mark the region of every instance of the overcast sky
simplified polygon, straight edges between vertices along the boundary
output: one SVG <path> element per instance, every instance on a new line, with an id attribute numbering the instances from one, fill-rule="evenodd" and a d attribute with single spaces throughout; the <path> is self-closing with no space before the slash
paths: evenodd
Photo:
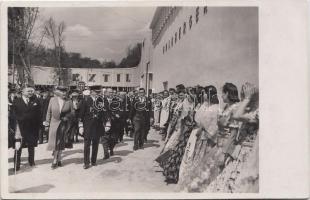
<path id="1" fill-rule="evenodd" d="M 118 63 L 126 54 L 126 48 L 131 45 L 141 41 L 146 33 L 150 31 L 149 26 L 155 11 L 156 7 L 131 7 L 117 8 L 113 7 L 107 8 L 40 8 L 40 18 L 37 23 L 40 24 L 49 17 L 53 17 L 58 23 L 64 21 L 66 25 L 65 40 L 65 45 L 66 51 L 80 53 L 85 56 L 97 59 L 101 61 L 106 60 L 113 60 Z"/>

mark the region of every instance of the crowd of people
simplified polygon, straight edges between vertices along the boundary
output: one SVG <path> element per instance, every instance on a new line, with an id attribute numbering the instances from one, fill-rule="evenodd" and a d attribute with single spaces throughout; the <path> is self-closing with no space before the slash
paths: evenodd
<path id="1" fill-rule="evenodd" d="M 150 122 L 152 110 L 150 98 L 146 96 L 145 89 L 141 88 L 131 92 L 118 92 L 110 88 L 104 89 L 98 85 L 91 86 L 82 91 L 76 89 L 68 91 L 68 87 L 58 86 L 52 91 L 36 91 L 32 85 L 27 85 L 20 90 L 10 89 L 8 97 L 9 109 L 9 117 L 8 139 L 9 147 L 15 148 L 14 161 L 14 167 L 16 171 L 20 170 L 22 148 L 28 148 L 29 158 L 28 160 L 31 167 L 35 165 L 34 153 L 38 143 L 42 144 L 46 139 L 47 143 L 47 151 L 52 151 L 53 159 L 51 167 L 55 169 L 62 166 L 61 159 L 62 152 L 67 148 L 73 148 L 73 142 L 79 142 L 78 138 L 82 136 L 84 140 L 84 170 L 92 166 L 96 166 L 99 143 L 102 144 L 104 151 L 103 159 L 108 159 L 114 155 L 114 148 L 116 144 L 123 141 L 124 134 L 133 138 L 134 142 L 133 150 L 143 149 L 144 144 L 147 140 L 147 134 L 150 129 Z"/>
<path id="2" fill-rule="evenodd" d="M 221 97 L 219 97 L 216 87 L 211 85 L 204 87 L 190 87 L 186 88 L 181 84 L 175 89 L 164 91 L 159 95 L 162 100 L 155 104 L 154 111 L 154 125 L 162 136 L 165 145 L 156 160 L 162 168 L 167 184 L 172 183 L 177 183 L 180 189 L 191 192 L 211 191 L 207 188 L 213 187 L 212 192 L 220 191 L 223 192 L 233 192 L 236 181 L 244 164 L 248 162 L 251 152 L 257 149 L 257 135 L 259 126 L 258 99 L 258 91 L 256 87 L 249 83 L 244 84 L 240 92 L 240 100 L 237 87 L 231 83 L 225 83 L 222 88 Z M 251 175 L 251 184 L 258 181 L 258 171 Z M 224 106 L 219 106 L 220 99 Z M 215 184 L 220 182 L 220 186 Z"/>
<path id="3" fill-rule="evenodd" d="M 51 164 L 52 170 L 62 166 L 61 159 L 62 152 L 67 148 L 73 148 L 73 143 L 78 141 L 81 135 L 84 139 L 84 170 L 96 165 L 99 144 L 102 144 L 104 152 L 103 159 L 107 159 L 114 154 L 113 150 L 116 144 L 123 141 L 124 134 L 134 139 L 133 150 L 143 149 L 144 144 L 147 140 L 148 133 L 151 127 L 159 134 L 164 142 L 162 151 L 155 160 L 163 170 L 167 184 L 171 183 L 178 184 L 181 190 L 196 192 L 206 191 L 208 187 L 227 192 L 231 191 L 237 179 L 241 177 L 240 169 L 244 168 L 243 163 L 248 163 L 249 157 L 257 150 L 259 123 L 259 108 L 258 89 L 248 82 L 243 85 L 239 94 L 237 87 L 231 83 L 226 83 L 222 86 L 221 97 L 213 85 L 205 86 L 186 87 L 182 84 L 159 93 L 147 95 L 144 88 L 129 92 L 118 92 L 110 88 L 104 89 L 100 85 L 91 86 L 83 91 L 75 90 L 68 91 L 66 87 L 58 86 L 51 92 L 46 91 L 40 92 L 36 90 L 31 86 L 26 86 L 19 92 L 13 89 L 9 90 L 9 147 L 15 148 L 14 167 L 18 172 L 20 168 L 20 160 L 22 148 L 28 148 L 30 166 L 35 166 L 34 149 L 38 143 L 48 142 L 47 150 L 52 151 L 53 159 Z M 251 181 L 258 181 L 258 171 Z M 221 189 L 216 183 L 221 181 Z"/>

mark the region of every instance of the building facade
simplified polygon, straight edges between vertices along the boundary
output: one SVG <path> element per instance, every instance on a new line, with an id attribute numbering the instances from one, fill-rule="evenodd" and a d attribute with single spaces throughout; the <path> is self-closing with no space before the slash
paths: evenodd
<path id="1" fill-rule="evenodd" d="M 93 69 L 89 68 L 68 68 L 69 72 L 70 84 L 72 86 L 78 85 L 78 83 L 83 82 L 86 86 L 95 85 L 100 85 L 106 88 L 112 88 L 116 90 L 123 91 L 130 91 L 135 89 L 140 86 L 140 73 L 138 67 L 134 67 L 132 68 L 97 68 Z M 50 86 L 57 85 L 58 81 L 55 77 L 55 71 L 57 68 L 38 66 L 32 66 L 31 71 L 32 75 L 35 85 L 40 86 Z M 13 84 L 13 73 L 9 73 L 9 82 Z M 17 78 L 14 79 L 17 80 Z"/>
<path id="2" fill-rule="evenodd" d="M 212 84 L 217 87 L 219 91 L 225 82 L 230 82 L 235 84 L 240 89 L 241 85 L 248 82 L 258 85 L 259 81 L 258 44 L 258 7 L 158 7 L 156 10 L 150 25 L 150 31 L 146 34 L 142 44 L 141 60 L 138 66 L 133 68 L 96 68 L 92 69 L 80 68 L 73 68 L 69 69 L 71 85 L 77 85 L 79 81 L 89 85 L 98 84 L 104 87 L 111 87 L 117 90 L 123 90 L 128 91 L 140 87 L 157 92 L 173 87 L 181 83 L 187 86 L 194 86 L 199 85 L 204 86 Z M 32 70 L 35 84 L 42 85 L 56 85 L 53 76 L 53 68 L 35 66 Z"/>
<path id="3" fill-rule="evenodd" d="M 152 83 L 148 86 L 156 92 L 159 92 L 170 87 L 174 87 L 178 84 L 182 83 L 186 86 L 194 86 L 198 84 L 204 86 L 212 84 L 219 89 L 226 82 L 230 82 L 235 84 L 240 88 L 243 83 L 250 82 L 258 85 L 258 7 L 158 7 L 155 13 L 150 26 L 152 32 L 149 45 L 151 45 L 148 61 L 148 71 L 152 73 Z M 141 63 L 141 67 L 145 70 L 147 63 Z M 148 47 L 142 50 L 147 51 Z"/>

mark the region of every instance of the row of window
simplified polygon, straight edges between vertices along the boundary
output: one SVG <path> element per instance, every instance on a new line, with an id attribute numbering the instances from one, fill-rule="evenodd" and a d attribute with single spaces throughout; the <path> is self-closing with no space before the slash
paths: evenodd
<path id="1" fill-rule="evenodd" d="M 82 81 L 81 78 L 80 74 L 73 74 L 72 76 L 72 80 L 75 81 Z M 97 74 L 88 74 L 88 82 L 95 82 L 95 78 Z M 109 80 L 110 74 L 103 74 L 104 80 L 104 82 L 109 82 Z M 121 81 L 121 74 L 117 74 L 116 81 L 119 82 Z M 126 82 L 130 82 L 131 81 L 130 78 L 130 74 L 126 74 Z"/>
<path id="2" fill-rule="evenodd" d="M 104 78 L 104 82 L 109 82 L 109 80 L 110 74 L 103 74 Z M 130 74 L 126 74 L 126 82 L 130 82 Z M 115 81 L 120 82 L 121 78 L 121 74 L 117 74 L 117 80 Z"/>
<path id="3" fill-rule="evenodd" d="M 187 22 L 184 22 L 182 26 L 179 27 L 178 31 L 176 31 L 174 35 L 172 35 L 171 39 L 169 39 L 167 43 L 163 46 L 163 55 L 166 52 L 176 44 L 178 40 L 182 40 L 181 39 L 182 32 L 184 36 L 186 33 L 186 29 L 191 30 L 193 23 L 193 17 L 191 14 L 189 17 L 188 25 L 188 29 L 187 26 Z M 199 14 L 200 7 L 197 7 L 196 10 L 195 16 L 195 20 L 196 24 L 198 23 L 199 19 Z M 207 13 L 207 6 L 203 7 L 203 15 L 206 15 Z"/>

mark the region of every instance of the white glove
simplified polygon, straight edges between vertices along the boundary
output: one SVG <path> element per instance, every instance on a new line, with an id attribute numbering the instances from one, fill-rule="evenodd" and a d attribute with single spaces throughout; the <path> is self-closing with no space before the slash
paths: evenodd
<path id="1" fill-rule="evenodd" d="M 80 126 L 79 129 L 79 133 L 83 135 L 84 131 L 84 130 L 83 126 Z"/>
<path id="2" fill-rule="evenodd" d="M 105 128 L 105 132 L 109 131 L 111 127 L 111 124 L 109 120 L 107 123 L 106 121 Z"/>
<path id="3" fill-rule="evenodd" d="M 19 150 L 21 146 L 21 142 L 19 141 L 17 142 L 15 142 L 15 149 L 18 150 Z"/>
<path id="4" fill-rule="evenodd" d="M 49 126 L 49 122 L 45 121 L 44 120 L 43 124 L 45 127 Z"/>

